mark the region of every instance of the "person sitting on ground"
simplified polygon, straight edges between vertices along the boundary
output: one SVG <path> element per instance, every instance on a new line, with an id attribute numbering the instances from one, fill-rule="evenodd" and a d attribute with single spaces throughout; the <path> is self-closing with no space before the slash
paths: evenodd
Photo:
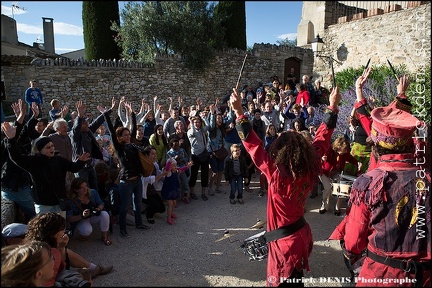
<path id="1" fill-rule="evenodd" d="M 69 201 L 71 209 L 67 211 L 67 219 L 69 223 L 77 229 L 80 235 L 80 241 L 86 241 L 92 232 L 93 229 L 92 224 L 99 224 L 101 233 L 101 238 L 104 244 L 108 246 L 112 244 L 112 242 L 108 235 L 110 219 L 108 212 L 104 210 L 104 203 L 95 189 L 89 189 L 86 180 L 78 177 L 72 181 L 70 190 Z"/>
<path id="2" fill-rule="evenodd" d="M 142 195 L 142 203 L 147 204 L 147 206 L 142 213 L 145 213 L 147 218 L 148 223 L 153 224 L 155 223 L 154 217 L 155 213 L 164 213 L 166 210 L 165 205 L 159 193 L 162 188 L 163 182 L 164 177 L 168 174 L 168 171 L 161 171 L 157 162 L 157 153 L 154 147 L 149 145 L 144 149 L 143 154 L 146 157 L 150 163 L 153 163 L 154 168 L 151 172 L 151 175 L 146 177 L 142 176 L 141 178 L 143 190 Z"/>
<path id="3" fill-rule="evenodd" d="M 66 219 L 62 217 L 59 213 L 47 212 L 36 216 L 28 223 L 28 231 L 24 239 L 24 242 L 32 241 L 34 240 L 47 242 L 51 247 L 51 252 L 54 257 L 54 277 L 44 284 L 44 286 L 53 286 L 57 279 L 58 274 L 65 270 L 69 270 L 74 271 L 70 267 L 78 269 L 89 269 L 91 273 L 91 279 L 95 279 L 98 275 L 104 275 L 110 272 L 113 268 L 113 266 L 96 265 L 93 263 L 88 261 L 80 255 L 66 247 L 69 241 L 69 237 L 67 233 L 65 233 L 66 225 Z M 64 276 L 62 273 L 60 276 Z"/>
<path id="4" fill-rule="evenodd" d="M 31 242 L 10 245 L 2 248 L 1 253 L 1 287 L 43 287 L 54 275 L 54 260 L 51 254 L 51 247 L 46 242 L 38 241 L 29 241 Z"/>

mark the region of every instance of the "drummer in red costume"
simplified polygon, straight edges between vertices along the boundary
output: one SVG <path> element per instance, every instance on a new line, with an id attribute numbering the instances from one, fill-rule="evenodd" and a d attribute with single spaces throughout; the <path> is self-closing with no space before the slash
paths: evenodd
<path id="1" fill-rule="evenodd" d="M 251 156 L 254 163 L 265 175 L 269 184 L 267 204 L 267 229 L 266 238 L 268 242 L 267 286 L 283 286 L 302 287 L 303 269 L 309 270 L 308 259 L 312 250 L 313 242 L 310 226 L 303 218 L 306 199 L 311 191 L 316 178 L 320 172 L 320 158 L 330 146 L 331 137 L 337 122 L 338 105 L 341 97 L 336 86 L 330 96 L 330 103 L 324 115 L 323 122 L 316 132 L 313 144 L 309 143 L 300 133 L 293 131 L 283 132 L 273 143 L 268 152 L 264 150 L 261 139 L 257 136 L 243 111 L 240 97 L 234 88 L 230 100 L 233 110 L 236 114 L 236 128 L 246 150 Z"/>
<path id="2" fill-rule="evenodd" d="M 360 258 L 363 251 L 367 248 L 363 264 L 359 273 L 356 286 L 384 286 L 431 287 L 431 201 L 430 194 L 431 174 L 428 168 L 416 165 L 414 151 L 419 148 L 414 145 L 413 136 L 416 129 L 425 129 L 425 124 L 409 113 L 390 105 L 386 107 L 375 108 L 371 113 L 372 124 L 370 131 L 371 138 L 374 143 L 371 154 L 376 155 L 376 164 L 373 169 L 357 178 L 352 187 L 347 215 L 330 236 L 334 240 L 341 239 L 345 242 L 343 250 L 345 258 L 353 265 Z M 405 278 L 405 283 L 394 282 Z"/>
<path id="3" fill-rule="evenodd" d="M 372 119 L 370 113 L 370 107 L 367 102 L 367 100 L 363 95 L 363 88 L 373 67 L 370 67 L 365 69 L 362 75 L 357 80 L 355 85 L 356 87 L 356 103 L 354 104 L 354 108 L 357 112 L 357 116 L 363 128 L 368 136 L 371 136 L 371 131 Z M 413 108 L 405 93 L 410 83 L 409 76 L 404 75 L 399 78 L 399 83 L 397 87 L 397 95 L 394 99 L 388 106 L 400 109 L 411 114 Z M 426 149 L 427 142 L 425 138 L 418 135 L 413 141 L 420 147 L 424 147 L 423 151 L 419 150 L 414 152 L 417 158 L 417 162 L 421 163 L 426 167 L 430 167 L 430 149 Z M 370 157 L 369 170 L 375 169 L 376 161 L 375 157 Z M 423 135 L 427 134 L 427 128 L 425 127 Z"/>

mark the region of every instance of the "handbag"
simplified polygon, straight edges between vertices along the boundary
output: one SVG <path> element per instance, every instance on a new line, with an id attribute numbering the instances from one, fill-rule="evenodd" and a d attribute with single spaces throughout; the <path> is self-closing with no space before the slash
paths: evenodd
<path id="1" fill-rule="evenodd" d="M 221 148 L 217 150 L 212 152 L 212 155 L 219 159 L 219 160 L 223 160 L 228 156 L 228 152 L 223 145 Z"/>
<path id="2" fill-rule="evenodd" d="M 147 177 L 153 174 L 154 166 L 154 164 L 140 151 L 139 150 L 138 154 L 141 165 L 141 172 L 142 176 Z"/>

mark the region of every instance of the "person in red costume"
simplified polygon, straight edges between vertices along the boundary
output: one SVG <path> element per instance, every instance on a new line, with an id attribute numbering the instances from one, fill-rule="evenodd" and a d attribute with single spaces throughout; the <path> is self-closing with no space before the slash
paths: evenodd
<path id="1" fill-rule="evenodd" d="M 429 169 L 416 165 L 415 151 L 420 148 L 414 145 L 414 131 L 425 128 L 425 124 L 412 115 L 390 104 L 390 106 L 375 108 L 371 113 L 372 123 L 370 127 L 370 135 L 373 142 L 372 153 L 377 158 L 373 169 L 360 176 L 354 181 L 347 210 L 347 215 L 330 236 L 330 240 L 343 240 L 343 253 L 348 265 L 360 266 L 359 259 L 363 258 L 361 268 L 357 278 L 356 286 L 384 286 L 431 287 L 431 225 L 430 221 L 431 205 L 430 193 L 431 175 Z M 406 283 L 394 282 L 403 279 Z"/>
<path id="2" fill-rule="evenodd" d="M 328 106 L 324 115 L 323 122 L 318 129 L 312 144 L 300 133 L 293 131 L 283 132 L 272 144 L 267 153 L 264 148 L 261 140 L 253 130 L 247 116 L 243 112 L 240 96 L 235 88 L 229 99 L 236 114 L 236 129 L 246 150 L 251 156 L 254 163 L 265 175 L 268 181 L 267 214 L 267 232 L 265 236 L 268 243 L 268 256 L 266 285 L 270 287 L 277 286 L 294 286 L 303 287 L 302 278 L 304 269 L 310 271 L 308 260 L 312 250 L 313 244 L 311 229 L 309 225 L 304 219 L 304 207 L 308 194 L 312 191 L 315 180 L 320 172 L 320 159 L 330 146 L 331 137 L 336 126 L 338 109 L 337 108 L 341 99 L 338 88 L 336 86 L 330 96 L 330 106 Z"/>
<path id="3" fill-rule="evenodd" d="M 363 73 L 356 81 L 356 102 L 354 105 L 354 109 L 356 110 L 358 118 L 363 128 L 368 136 L 371 136 L 371 131 L 372 119 L 370 113 L 370 107 L 368 104 L 366 99 L 363 94 L 363 88 L 373 67 L 370 67 L 365 69 Z M 399 83 L 397 87 L 397 95 L 394 99 L 388 106 L 400 109 L 411 114 L 413 106 L 406 96 L 405 93 L 410 83 L 410 78 L 406 75 L 399 78 Z M 429 133 L 425 132 L 431 127 L 425 127 L 420 131 L 420 135 L 416 135 L 414 139 L 416 145 L 423 147 L 425 149 L 419 149 L 415 151 L 416 158 L 418 163 L 424 165 L 424 167 L 430 167 L 430 149 L 426 149 L 427 142 L 425 136 L 421 136 Z M 370 157 L 369 170 L 375 169 L 376 161 L 376 157 Z M 422 114 L 424 112 L 415 110 L 418 114 Z"/>

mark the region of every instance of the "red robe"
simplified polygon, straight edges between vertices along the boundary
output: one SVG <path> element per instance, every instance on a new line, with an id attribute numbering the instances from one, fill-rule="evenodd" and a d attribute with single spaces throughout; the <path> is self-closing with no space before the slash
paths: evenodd
<path id="1" fill-rule="evenodd" d="M 304 177 L 294 180 L 288 175 L 283 166 L 275 166 L 274 162 L 263 148 L 262 141 L 253 130 L 249 134 L 246 139 L 242 141 L 245 148 L 250 155 L 254 163 L 266 177 L 268 182 L 267 219 L 267 232 L 294 222 L 304 215 L 304 207 L 308 195 L 312 190 L 315 179 L 313 176 Z M 312 233 L 309 224 L 308 224 L 292 235 L 268 243 L 267 286 L 279 286 L 281 278 L 288 278 L 293 272 L 295 268 L 299 271 L 303 269 L 310 270 L 308 261 L 313 245 Z M 313 144 L 317 151 L 320 158 L 330 146 L 331 136 L 334 129 L 328 129 L 326 124 L 322 123 L 316 133 Z"/>
<path id="2" fill-rule="evenodd" d="M 382 156 L 375 169 L 357 178 L 353 185 L 350 198 L 350 207 L 345 218 L 336 228 L 329 239 L 334 240 L 344 239 L 348 256 L 353 256 L 361 254 L 362 250 L 366 248 L 370 251 L 381 256 L 399 259 L 422 261 L 431 261 L 431 207 L 430 190 L 431 177 L 428 171 L 423 174 L 419 174 L 419 167 L 413 164 L 414 154 L 390 154 Z M 414 275 L 397 268 L 391 267 L 374 261 L 366 256 L 358 278 L 357 286 L 379 286 L 396 287 L 395 282 L 386 283 L 382 282 L 370 283 L 375 279 L 413 279 Z M 423 272 L 423 287 L 431 287 L 431 270 Z M 413 286 L 413 283 L 405 283 L 401 286 Z M 422 182 L 425 186 L 423 190 L 419 189 Z"/>

